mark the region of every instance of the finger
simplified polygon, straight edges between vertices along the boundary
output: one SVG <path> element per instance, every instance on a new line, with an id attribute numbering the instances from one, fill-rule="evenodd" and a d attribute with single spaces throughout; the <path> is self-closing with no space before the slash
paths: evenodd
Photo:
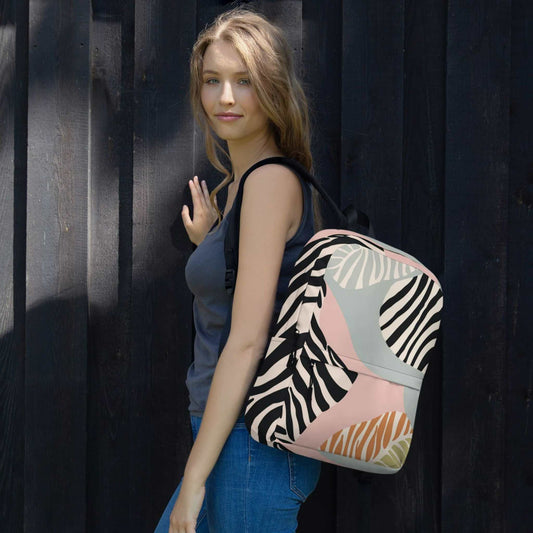
<path id="1" fill-rule="evenodd" d="M 192 221 L 190 217 L 190 214 L 189 209 L 187 205 L 184 205 L 181 212 L 182 220 L 186 228 L 191 226 L 192 225 Z"/>
<path id="2" fill-rule="evenodd" d="M 212 202 L 211 204 L 210 194 L 207 185 L 207 184 L 204 179 L 202 182 L 202 186 L 204 193 L 206 208 L 207 209 L 212 212 L 213 216 L 216 216 L 216 211 L 213 207 Z M 216 195 L 215 195 L 213 200 L 216 207 L 218 209 L 217 199 Z"/>
<path id="3" fill-rule="evenodd" d="M 207 209 L 209 205 L 209 201 L 208 196 L 206 199 L 205 191 L 206 193 L 207 186 L 205 180 L 201 182 L 200 182 L 198 177 L 196 175 L 195 178 L 195 183 L 197 187 L 198 193 L 201 200 L 203 206 Z"/>
<path id="4" fill-rule="evenodd" d="M 193 202 L 193 208 L 198 209 L 204 206 L 203 197 L 199 186 L 197 182 L 197 178 L 195 175 L 195 179 L 189 181 L 190 191 L 191 189 L 191 194 Z"/>
<path id="5" fill-rule="evenodd" d="M 210 198 L 208 188 L 205 180 L 204 179 L 201 183 L 202 188 L 205 201 L 208 206 L 210 205 Z"/>

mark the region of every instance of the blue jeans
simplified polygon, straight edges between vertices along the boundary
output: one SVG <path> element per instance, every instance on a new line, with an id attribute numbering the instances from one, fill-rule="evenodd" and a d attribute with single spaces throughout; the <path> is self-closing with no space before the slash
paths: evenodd
<path id="1" fill-rule="evenodd" d="M 216 464 L 206 482 L 206 495 L 198 517 L 196 533 L 295 533 L 297 526 L 297 517 L 300 506 L 315 488 L 319 478 L 321 465 L 319 461 L 274 448 L 258 443 L 252 439 L 247 430 L 243 418 L 239 418 L 229 436 Z M 154 533 L 168 533 L 170 516 L 181 487 L 181 481 L 161 517 Z M 194 440 L 201 424 L 201 417 L 190 416 Z"/>

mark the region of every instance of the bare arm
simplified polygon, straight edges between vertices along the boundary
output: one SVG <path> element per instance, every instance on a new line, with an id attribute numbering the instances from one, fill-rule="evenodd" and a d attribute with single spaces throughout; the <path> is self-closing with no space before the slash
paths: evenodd
<path id="1" fill-rule="evenodd" d="M 253 172 L 245 184 L 241 216 L 239 252 L 239 266 L 233 303 L 231 328 L 228 340 L 220 356 L 212 382 L 201 426 L 187 463 L 181 492 L 173 512 L 177 524 L 183 524 L 182 520 L 188 521 L 183 530 L 176 527 L 175 531 L 195 531 L 190 526 L 190 514 L 187 509 L 196 508 L 200 493 L 203 499 L 203 487 L 238 416 L 266 345 L 275 299 L 280 269 L 286 242 L 299 224 L 302 210 L 301 188 L 297 178 L 285 167 L 268 165 Z"/>

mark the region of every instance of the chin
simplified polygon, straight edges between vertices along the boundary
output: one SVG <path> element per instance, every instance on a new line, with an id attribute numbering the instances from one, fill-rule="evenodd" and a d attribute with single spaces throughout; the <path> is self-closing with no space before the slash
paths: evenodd
<path id="1" fill-rule="evenodd" d="M 241 135 L 228 133 L 229 132 L 216 132 L 216 129 L 215 132 L 218 138 L 224 141 L 234 141 L 239 140 L 245 138 Z"/>

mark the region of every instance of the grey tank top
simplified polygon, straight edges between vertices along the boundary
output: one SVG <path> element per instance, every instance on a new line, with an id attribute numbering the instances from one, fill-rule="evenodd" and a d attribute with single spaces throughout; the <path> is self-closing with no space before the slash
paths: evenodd
<path id="1" fill-rule="evenodd" d="M 193 319 L 196 332 L 194 342 L 194 359 L 188 370 L 186 382 L 190 397 L 189 412 L 195 416 L 202 416 L 204 411 L 212 379 L 219 356 L 220 346 L 227 319 L 232 307 L 232 297 L 225 292 L 225 272 L 224 241 L 228 224 L 227 213 L 218 227 L 208 234 L 188 259 L 185 269 L 186 282 L 193 295 Z M 286 243 L 277 290 L 274 312 L 279 313 L 287 291 L 294 264 L 304 245 L 314 234 L 311 186 L 298 176 L 303 189 L 303 212 L 300 225 L 295 235 Z"/>

